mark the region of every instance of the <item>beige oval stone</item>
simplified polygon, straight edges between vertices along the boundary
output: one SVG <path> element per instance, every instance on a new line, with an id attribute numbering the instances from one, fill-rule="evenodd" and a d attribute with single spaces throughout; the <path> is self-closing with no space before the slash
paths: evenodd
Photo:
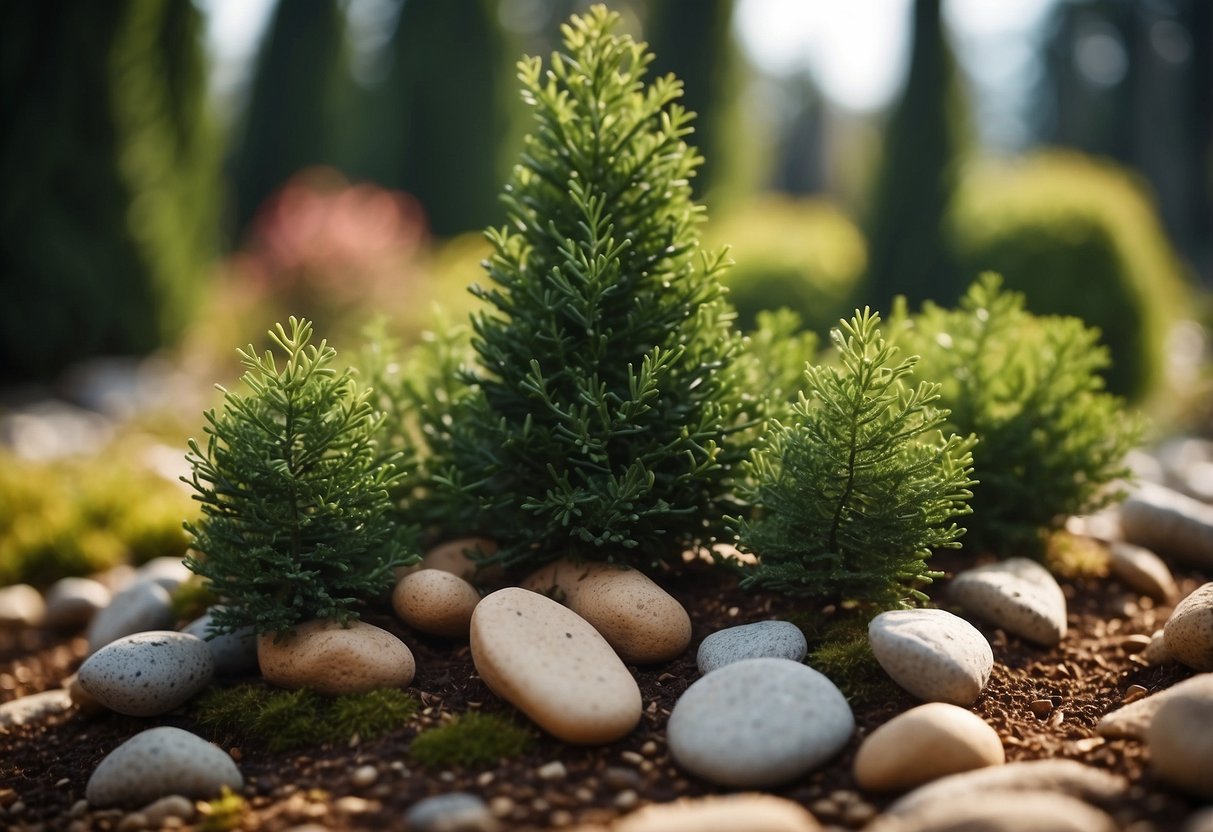
<path id="1" fill-rule="evenodd" d="M 392 606 L 399 617 L 410 626 L 422 632 L 450 638 L 467 638 L 472 614 L 481 596 L 470 583 L 454 574 L 437 569 L 423 569 L 405 576 L 398 582 L 392 596 Z"/>
<path id="2" fill-rule="evenodd" d="M 911 812 L 896 816 L 881 816 L 865 828 L 865 832 L 1116 832 L 1120 827 L 1104 812 L 1074 797 L 1047 791 L 1030 791 L 1016 794 L 974 792 L 958 795 L 955 799 L 924 805 Z"/>
<path id="3" fill-rule="evenodd" d="M 800 805 L 790 800 L 772 795 L 756 793 L 739 793 L 728 795 L 685 798 L 668 803 L 648 805 L 616 821 L 610 828 L 612 832 L 739 832 L 818 832 L 821 828 L 813 816 Z"/>
<path id="4" fill-rule="evenodd" d="M 1111 739 L 1126 739 L 1144 740 L 1148 729 L 1159 709 L 1171 696 L 1184 695 L 1191 691 L 1202 687 L 1206 690 L 1213 690 L 1213 674 L 1205 673 L 1180 682 L 1168 688 L 1132 701 L 1104 715 L 1096 726 L 1096 730 L 1099 735 Z"/>
<path id="5" fill-rule="evenodd" d="M 1177 605 L 1164 626 L 1164 638 L 1167 651 L 1172 659 L 1198 671 L 1213 671 L 1213 581 L 1197 588 Z"/>
<path id="6" fill-rule="evenodd" d="M 1129 543 L 1119 541 L 1109 544 L 1109 564 L 1112 575 L 1129 587 L 1156 600 L 1165 602 L 1172 598 L 1178 591 L 1172 574 L 1165 562 L 1149 549 Z"/>
<path id="7" fill-rule="evenodd" d="M 409 567 L 401 567 L 396 570 L 397 578 L 425 569 L 435 569 L 453 574 L 476 586 L 499 588 L 505 581 L 505 571 L 499 563 L 482 568 L 473 555 L 482 556 L 494 554 L 499 549 L 495 541 L 481 537 L 466 537 L 443 542 L 426 551 L 419 563 Z"/>
<path id="8" fill-rule="evenodd" d="M 351 621 L 346 629 L 332 620 L 317 620 L 298 625 L 293 633 L 276 642 L 273 633 L 259 637 L 257 647 L 259 667 L 264 678 L 272 684 L 288 688 L 309 688 L 329 696 L 359 693 L 381 688 L 402 688 L 409 685 L 415 673 L 414 657 L 408 647 L 391 633 L 362 621 Z"/>
<path id="9" fill-rule="evenodd" d="M 640 720 L 642 704 L 638 685 L 606 640 L 583 618 L 543 595 L 520 588 L 505 588 L 482 599 L 473 613 L 470 631 L 471 652 L 476 669 L 489 688 L 559 740 L 577 744 L 600 744 L 612 742 L 630 733 Z"/>
<path id="10" fill-rule="evenodd" d="M 641 571 L 614 564 L 583 562 L 562 559 L 539 569 L 523 582 L 524 587 L 560 601 L 595 627 L 626 663 L 648 664 L 672 660 L 686 651 L 691 641 L 691 622 L 685 607 Z"/>
<path id="11" fill-rule="evenodd" d="M 865 739 L 857 753 L 854 766 L 856 779 L 862 788 L 875 791 L 889 791 L 907 789 L 952 774 L 1005 763 L 1005 753 L 997 732 L 982 719 L 969 711 L 948 703 L 932 702 L 904 712 L 878 728 Z"/>
<path id="12" fill-rule="evenodd" d="M 1151 765 L 1164 781 L 1198 798 L 1213 801 L 1213 711 L 1213 674 L 1203 674 L 1184 683 L 1182 691 L 1175 686 L 1158 707 L 1145 732 Z"/>

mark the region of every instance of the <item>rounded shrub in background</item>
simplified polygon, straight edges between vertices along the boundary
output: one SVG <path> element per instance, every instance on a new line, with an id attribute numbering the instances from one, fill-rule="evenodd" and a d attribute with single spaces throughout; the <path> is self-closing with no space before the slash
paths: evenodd
<path id="1" fill-rule="evenodd" d="M 731 212 L 707 228 L 705 246 L 709 250 L 728 244 L 735 265 L 724 274 L 723 281 L 729 290 L 729 300 L 738 310 L 738 325 L 745 330 L 754 330 L 757 314 L 762 311 L 788 307 L 799 314 L 806 328 L 824 334 L 852 309 L 856 287 L 866 267 L 867 253 L 864 238 L 854 223 L 826 200 L 765 197 L 741 210 Z"/>
<path id="2" fill-rule="evenodd" d="M 1028 307 L 1034 313 L 1076 316 L 1100 330 L 1112 357 L 1112 365 L 1105 373 L 1109 391 L 1141 402 L 1163 380 L 1167 334 L 1181 314 L 1186 288 L 1180 265 L 1162 228 L 1154 206 L 1135 179 L 1115 165 L 1070 152 L 1049 151 L 1010 164 L 981 166 L 964 178 L 951 212 L 950 229 L 963 272 L 974 275 L 987 269 L 1002 272 L 1007 288 L 1025 293 Z"/>

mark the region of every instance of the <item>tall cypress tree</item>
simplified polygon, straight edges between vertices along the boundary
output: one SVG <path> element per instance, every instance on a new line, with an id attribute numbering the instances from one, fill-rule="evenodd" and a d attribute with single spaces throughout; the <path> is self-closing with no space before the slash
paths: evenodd
<path id="1" fill-rule="evenodd" d="M 0 146 L 0 224 L 4 228 L 0 249 L 0 376 L 10 379 L 47 378 L 74 360 L 97 354 L 142 354 L 172 339 L 188 318 L 212 256 L 216 222 L 214 190 L 218 159 L 205 108 L 205 73 L 199 13 L 189 0 L 121 0 L 104 4 L 79 1 L 53 4 L 4 4 L 0 11 L 0 119 L 5 126 Z"/>
<path id="2" fill-rule="evenodd" d="M 683 141 L 691 131 L 689 114 L 677 103 L 682 85 L 670 75 L 644 83 L 650 56 L 641 45 L 614 33 L 620 17 L 597 5 L 564 27 L 566 52 L 553 55 L 547 70 L 536 57 L 518 64 L 525 97 L 534 114 L 533 130 L 503 195 L 509 222 L 489 233 L 494 250 L 487 267 L 493 286 L 474 289 L 489 308 L 472 319 L 479 369 L 465 376 L 473 394 L 460 399 L 457 413 L 437 429 L 451 433 L 449 474 L 441 481 L 463 531 L 490 534 L 502 544 L 495 559 L 508 565 L 533 566 L 566 554 L 644 564 L 677 559 L 684 548 L 718 533 L 731 502 L 733 472 L 745 453 L 739 435 L 759 407 L 747 393 L 737 333 L 719 281 L 725 254 L 701 251 L 697 229 L 703 209 L 692 202 L 689 182 L 701 160 Z"/>
<path id="3" fill-rule="evenodd" d="M 891 308 L 892 297 L 903 294 L 913 306 L 928 298 L 948 305 L 960 296 L 968 282 L 957 273 L 942 226 L 955 188 L 959 155 L 962 149 L 965 119 L 955 63 L 943 29 L 939 0 L 915 0 L 913 11 L 913 48 L 907 83 L 885 129 L 883 157 L 871 197 L 867 227 L 870 243 L 867 299 L 877 308 Z"/>

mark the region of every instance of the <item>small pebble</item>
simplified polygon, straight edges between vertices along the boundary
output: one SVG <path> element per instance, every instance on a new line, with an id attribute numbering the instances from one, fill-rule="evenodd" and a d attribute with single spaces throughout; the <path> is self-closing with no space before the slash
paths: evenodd
<path id="1" fill-rule="evenodd" d="M 803 632 L 795 625 L 786 621 L 762 621 L 728 628 L 712 633 L 701 642 L 697 654 L 697 665 L 700 673 L 704 674 L 730 663 L 748 658 L 766 657 L 783 658 L 798 662 L 803 660 L 807 651 L 807 643 Z"/>
<path id="2" fill-rule="evenodd" d="M 26 584 L 18 584 L 0 588 L 0 627 L 11 628 L 24 628 L 41 626 L 46 617 L 46 606 L 42 594 L 33 586 Z"/>
<path id="3" fill-rule="evenodd" d="M 113 596 L 110 603 L 93 617 L 86 632 L 89 654 L 93 653 L 113 641 L 135 633 L 170 629 L 174 623 L 170 596 L 167 590 L 158 583 L 140 580 L 133 583 Z"/>
<path id="4" fill-rule="evenodd" d="M 163 556 L 147 561 L 136 570 L 135 580 L 149 581 L 159 584 L 171 594 L 183 583 L 189 580 L 193 574 L 180 557 Z"/>
<path id="5" fill-rule="evenodd" d="M 149 826 L 157 828 L 162 826 L 171 818 L 189 821 L 193 819 L 195 813 L 194 802 L 181 795 L 171 795 L 158 799 L 139 811 L 147 819 Z"/>
<path id="6" fill-rule="evenodd" d="M 1177 604 L 1164 626 L 1164 638 L 1167 651 L 1171 658 L 1197 671 L 1213 671 L 1213 581 L 1202 585 Z"/>
<path id="7" fill-rule="evenodd" d="M 1117 540 L 1109 545 L 1109 566 L 1112 575 L 1128 587 L 1161 602 L 1166 602 L 1176 594 L 1177 588 L 1171 572 L 1164 561 L 1151 551 L 1141 546 Z"/>
<path id="8" fill-rule="evenodd" d="M 539 767 L 536 771 L 536 775 L 542 780 L 551 782 L 563 779 L 567 777 L 567 770 L 564 764 L 560 761 L 556 760 L 545 764 Z"/>
<path id="9" fill-rule="evenodd" d="M 1052 700 L 1048 699 L 1036 699 L 1031 702 L 1030 708 L 1034 715 L 1042 719 L 1050 715 L 1054 708 Z"/>
<path id="10" fill-rule="evenodd" d="M 418 800 L 406 813 L 405 819 L 408 829 L 414 832 L 496 832 L 501 826 L 493 813 L 479 796 L 463 792 L 454 792 Z"/>
<path id="11" fill-rule="evenodd" d="M 0 728 L 36 722 L 46 717 L 62 713 L 68 710 L 73 703 L 69 693 L 62 689 L 53 689 L 48 691 L 32 694 L 12 700 L 0 704 Z"/>
<path id="12" fill-rule="evenodd" d="M 650 804 L 615 822 L 610 828 L 612 832 L 741 832 L 818 832 L 821 828 L 812 815 L 796 802 L 774 795 L 751 793 L 685 798 L 666 803 Z"/>
<path id="13" fill-rule="evenodd" d="M 448 638 L 467 638 L 472 614 L 481 597 L 472 584 L 457 575 L 437 569 L 421 569 L 405 576 L 397 583 L 392 596 L 392 606 L 398 616 L 411 627 L 422 632 Z"/>
<path id="14" fill-rule="evenodd" d="M 377 768 L 372 765 L 363 765 L 355 769 L 351 774 L 350 780 L 353 785 L 358 788 L 366 788 L 372 785 L 377 781 L 379 773 Z"/>
<path id="15" fill-rule="evenodd" d="M 243 788 L 243 778 L 233 762 L 221 749 L 190 733 L 174 727 L 157 727 L 141 732 L 117 747 L 104 758 L 90 777 L 86 789 L 86 798 L 93 807 L 144 805 L 163 796 L 178 795 L 198 799 L 216 798 L 224 786 L 237 790 Z"/>
<path id="16" fill-rule="evenodd" d="M 1018 636 L 1046 647 L 1056 646 L 1064 636 L 1067 628 L 1065 596 L 1057 582 L 1044 566 L 1025 558 L 1011 558 L 1006 560 L 966 570 L 953 579 L 949 588 L 949 597 L 968 613 Z"/>
<path id="17" fill-rule="evenodd" d="M 98 612 L 109 604 L 112 598 L 112 593 L 106 586 L 93 579 L 78 577 L 65 577 L 51 585 L 46 594 L 46 626 L 62 630 L 71 630 L 86 626 Z"/>
<path id="18" fill-rule="evenodd" d="M 895 717 L 872 732 L 860 746 L 855 758 L 854 769 L 856 780 L 862 788 L 874 791 L 896 791 L 914 787 L 941 777 L 984 767 L 1002 765 L 1005 761 L 1005 753 L 997 732 L 978 716 L 957 706 L 940 702 L 932 702 L 914 708 Z"/>

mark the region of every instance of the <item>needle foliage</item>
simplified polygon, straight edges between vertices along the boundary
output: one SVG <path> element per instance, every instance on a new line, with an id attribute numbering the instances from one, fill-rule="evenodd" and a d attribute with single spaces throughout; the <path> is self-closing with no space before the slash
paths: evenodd
<path id="1" fill-rule="evenodd" d="M 272 350 L 260 355 L 252 345 L 240 351 L 247 394 L 224 390 L 224 410 L 206 412 L 206 447 L 191 439 L 187 458 L 194 472 L 189 480 L 204 516 L 186 527 L 200 556 L 187 557 L 186 562 L 225 603 L 214 618 L 217 633 L 251 626 L 259 633 L 288 631 L 295 623 L 312 618 L 351 619 L 360 600 L 382 594 L 390 584 L 393 567 L 417 559 L 408 547 L 408 529 L 393 522 L 389 491 L 401 475 L 394 467 L 400 455 L 381 452 L 374 438 L 383 417 L 369 404 L 370 391 L 360 387 L 350 370 L 339 373 L 331 366 L 337 353 L 325 341 L 311 345 L 312 325 L 291 316 L 288 329 L 279 324 L 268 334 L 287 359 L 281 369 Z"/>
<path id="2" fill-rule="evenodd" d="M 534 114 L 533 129 L 503 194 L 508 223 L 487 233 L 493 250 L 485 266 L 492 285 L 472 288 L 487 308 L 472 318 L 476 367 L 462 376 L 472 392 L 461 400 L 448 432 L 450 463 L 437 479 L 464 533 L 481 532 L 500 541 L 497 562 L 528 568 L 566 554 L 645 565 L 678 558 L 683 548 L 719 534 L 745 447 L 739 435 L 758 421 L 762 403 L 748 391 L 739 357 L 744 347 L 719 279 L 728 264 L 724 252 L 703 252 L 697 231 L 704 211 L 692 201 L 690 181 L 702 159 L 686 144 L 693 116 L 678 104 L 682 85 L 671 75 L 644 80 L 651 57 L 642 44 L 615 33 L 619 16 L 598 5 L 563 27 L 565 52 L 553 55 L 546 69 L 537 57 L 518 63 L 524 101 Z"/>
<path id="3" fill-rule="evenodd" d="M 910 383 L 918 357 L 898 358 L 898 350 L 880 335 L 879 315 L 863 310 L 831 332 L 838 364 L 809 364 L 805 372 L 807 388 L 785 421 L 775 421 L 747 464 L 751 480 L 746 494 L 757 510 L 753 519 L 737 521 L 741 549 L 758 555 L 759 563 L 743 580 L 743 585 L 768 588 L 792 595 L 832 601 L 851 601 L 887 608 L 927 599 L 916 585 L 937 576 L 925 564 L 935 549 L 958 547 L 963 530 L 952 519 L 969 513 L 973 440 L 940 433 L 948 412 L 936 407 L 940 386 L 932 382 Z"/>

